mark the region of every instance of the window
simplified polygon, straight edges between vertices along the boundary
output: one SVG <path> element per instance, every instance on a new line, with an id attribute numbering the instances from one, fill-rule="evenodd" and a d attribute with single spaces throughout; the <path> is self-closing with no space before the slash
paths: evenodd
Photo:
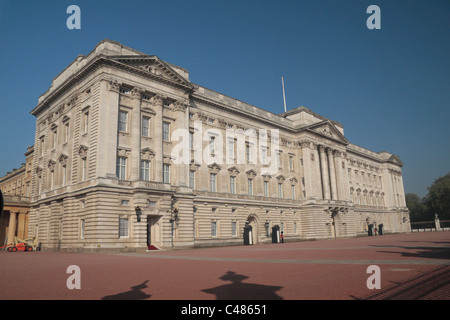
<path id="1" fill-rule="evenodd" d="M 149 174 L 150 168 L 150 161 L 146 160 L 141 160 L 141 167 L 140 174 L 141 180 L 148 181 L 150 180 Z"/>
<path id="2" fill-rule="evenodd" d="M 39 141 L 39 155 L 42 156 L 43 156 L 44 152 L 44 142 L 45 138 L 44 136 L 40 138 Z"/>
<path id="3" fill-rule="evenodd" d="M 170 141 L 170 123 L 168 122 L 163 122 L 163 141 Z"/>
<path id="4" fill-rule="evenodd" d="M 213 173 L 211 173 L 210 176 L 210 191 L 212 192 L 216 192 L 217 188 L 216 190 L 216 179 L 217 175 Z"/>
<path id="5" fill-rule="evenodd" d="M 54 170 L 50 171 L 50 189 L 51 191 L 54 187 L 54 180 L 55 174 L 54 176 L 54 171 L 52 171 Z"/>
<path id="6" fill-rule="evenodd" d="M 145 116 L 143 116 L 142 119 L 142 126 L 141 131 L 142 129 L 141 135 L 145 137 L 149 137 L 150 135 L 150 118 Z"/>
<path id="7" fill-rule="evenodd" d="M 194 132 L 190 131 L 189 134 L 189 150 L 193 150 L 194 142 Z"/>
<path id="8" fill-rule="evenodd" d="M 57 145 L 57 129 L 55 129 L 57 128 L 53 129 L 52 134 L 52 148 L 55 148 Z"/>
<path id="9" fill-rule="evenodd" d="M 283 187 L 282 183 L 279 183 L 278 186 L 278 197 L 281 198 L 283 197 L 283 190 L 282 186 Z"/>
<path id="10" fill-rule="evenodd" d="M 84 127 L 83 125 L 84 131 L 84 133 L 87 133 L 88 132 L 89 124 L 89 111 L 85 111 L 83 114 L 83 121 Z"/>
<path id="11" fill-rule="evenodd" d="M 292 185 L 291 188 L 291 197 L 294 201 L 295 197 L 295 185 Z"/>
<path id="12" fill-rule="evenodd" d="M 262 150 L 261 158 L 262 156 L 262 164 L 265 165 L 267 164 L 267 147 L 262 147 L 261 152 Z"/>
<path id="13" fill-rule="evenodd" d="M 62 166 L 62 185 L 63 187 L 66 186 L 67 174 L 67 166 Z"/>
<path id="14" fill-rule="evenodd" d="M 246 153 L 247 163 L 252 163 L 251 146 L 250 144 L 246 144 Z"/>
<path id="15" fill-rule="evenodd" d="M 170 165 L 168 164 L 163 164 L 163 183 L 170 183 Z"/>
<path id="16" fill-rule="evenodd" d="M 228 143 L 228 159 L 229 163 L 234 163 L 234 140 L 229 140 Z"/>
<path id="17" fill-rule="evenodd" d="M 292 170 L 290 171 L 294 170 L 293 157 L 294 156 L 289 156 L 289 170 Z"/>
<path id="18" fill-rule="evenodd" d="M 276 159 L 277 167 L 281 167 L 281 153 L 282 152 L 278 151 L 276 153 Z"/>
<path id="19" fill-rule="evenodd" d="M 248 195 L 253 195 L 253 181 L 252 179 L 248 179 Z"/>
<path id="20" fill-rule="evenodd" d="M 121 180 L 125 180 L 126 178 L 126 160 L 128 160 L 124 157 L 118 157 L 117 160 L 116 173 L 117 177 Z"/>
<path id="21" fill-rule="evenodd" d="M 210 154 L 213 155 L 215 154 L 215 138 L 216 137 L 212 136 L 210 138 L 209 146 L 210 150 Z"/>
<path id="22" fill-rule="evenodd" d="M 66 124 L 65 122 L 64 128 L 65 132 L 64 133 L 64 141 L 66 144 L 69 140 L 70 131 L 69 122 L 67 122 Z"/>
<path id="23" fill-rule="evenodd" d="M 85 236 L 85 219 L 81 219 L 80 232 L 80 236 L 83 240 Z"/>
<path id="24" fill-rule="evenodd" d="M 269 190 L 268 181 L 264 181 L 264 196 L 267 197 L 269 196 Z"/>
<path id="25" fill-rule="evenodd" d="M 81 177 L 82 181 L 86 181 L 87 177 L 87 160 L 86 158 L 82 158 L 82 172 Z"/>
<path id="26" fill-rule="evenodd" d="M 128 237 L 129 225 L 129 219 L 127 218 L 119 218 L 119 237 Z"/>
<path id="27" fill-rule="evenodd" d="M 232 236 L 236 236 L 237 234 L 237 224 L 236 222 L 232 222 L 231 225 L 232 232 Z"/>
<path id="28" fill-rule="evenodd" d="M 211 236 L 216 237 L 217 235 L 217 222 L 211 222 Z"/>
<path id="29" fill-rule="evenodd" d="M 119 123 L 118 130 L 121 132 L 127 132 L 127 126 L 128 112 L 124 111 L 119 111 Z"/>
<path id="30" fill-rule="evenodd" d="M 230 193 L 235 194 L 236 194 L 236 177 L 234 176 L 230 176 Z"/>
<path id="31" fill-rule="evenodd" d="M 189 187 L 191 188 L 195 188 L 195 172 L 196 171 L 190 170 L 189 175 Z"/>

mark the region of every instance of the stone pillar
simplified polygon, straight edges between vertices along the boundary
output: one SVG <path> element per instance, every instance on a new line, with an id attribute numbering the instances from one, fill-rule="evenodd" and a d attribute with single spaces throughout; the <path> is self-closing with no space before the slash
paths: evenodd
<path id="1" fill-rule="evenodd" d="M 142 89 L 136 87 L 131 90 L 132 106 L 130 126 L 129 130 L 131 138 L 131 157 L 130 170 L 131 168 L 130 180 L 135 181 L 140 179 L 140 155 L 141 133 L 141 95 L 143 91 Z"/>
<path id="2" fill-rule="evenodd" d="M 329 174 L 330 174 L 331 194 L 331 199 L 336 200 L 337 200 L 337 191 L 336 174 L 334 161 L 333 152 L 329 147 L 327 153 L 328 154 Z"/>
<path id="3" fill-rule="evenodd" d="M 7 244 L 9 244 L 13 242 L 16 235 L 17 221 L 17 212 L 10 211 L 10 216 L 8 228 L 8 239 Z"/>
<path id="4" fill-rule="evenodd" d="M 26 213 L 22 212 L 19 212 L 18 216 L 17 229 L 17 237 L 21 239 L 25 239 L 26 237 L 25 231 L 25 227 Z"/>
<path id="5" fill-rule="evenodd" d="M 313 169 L 311 163 L 311 142 L 307 141 L 302 141 L 301 143 L 302 153 L 303 169 L 305 184 L 304 189 L 307 197 L 315 196 L 315 195 L 312 184 L 312 177 L 313 173 L 312 171 Z"/>
<path id="6" fill-rule="evenodd" d="M 330 190 L 329 183 L 328 170 L 326 162 L 326 155 L 324 146 L 320 145 L 319 147 L 321 166 L 322 185 L 323 191 L 323 198 L 326 199 L 330 199 Z"/>
<path id="7" fill-rule="evenodd" d="M 182 136 L 183 142 L 181 142 L 184 146 L 183 151 L 183 156 L 184 160 L 178 161 L 177 166 L 177 172 L 175 184 L 181 187 L 189 187 L 189 160 L 190 156 L 189 143 L 189 117 L 187 112 L 187 108 L 188 104 L 184 102 L 180 101 L 176 101 L 173 105 L 176 113 L 176 119 L 175 123 L 177 129 L 186 131 L 186 134 Z M 184 153 L 187 153 L 186 156 Z"/>
<path id="8" fill-rule="evenodd" d="M 100 87 L 100 92 L 99 123 L 99 127 L 103 129 L 98 131 L 98 144 L 102 146 L 98 151 L 98 155 L 96 173 L 97 171 L 99 177 L 116 178 L 117 139 L 118 131 L 117 129 L 118 123 L 119 102 L 120 96 L 119 92 L 121 84 L 120 82 L 113 80 L 111 81 L 102 83 Z M 72 170 L 68 170 L 68 174 L 72 174 L 73 167 Z M 67 179 L 70 179 L 68 175 Z"/>
<path id="9" fill-rule="evenodd" d="M 155 156 L 154 158 L 155 164 L 154 168 L 155 174 L 155 181 L 160 182 L 164 181 L 162 176 L 163 170 L 163 146 L 162 137 L 163 131 L 162 133 L 163 127 L 163 96 L 157 94 L 151 98 L 150 102 L 155 108 L 156 113 L 154 117 L 154 121 L 153 123 L 154 127 L 153 136 Z"/>

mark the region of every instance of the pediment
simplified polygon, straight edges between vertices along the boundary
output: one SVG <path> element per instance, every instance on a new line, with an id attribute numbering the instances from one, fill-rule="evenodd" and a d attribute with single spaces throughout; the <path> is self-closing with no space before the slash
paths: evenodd
<path id="1" fill-rule="evenodd" d="M 148 75 L 164 80 L 177 83 L 177 84 L 188 87 L 193 88 L 193 86 L 188 79 L 184 77 L 179 73 L 172 68 L 169 64 L 155 56 L 143 55 L 145 56 L 124 56 L 112 57 L 116 61 L 125 64 L 130 67 L 134 68 Z"/>
<path id="2" fill-rule="evenodd" d="M 213 171 L 220 171 L 222 169 L 221 166 L 220 167 L 217 163 L 213 163 L 209 165 L 208 164 L 208 168 L 209 168 Z"/>
<path id="3" fill-rule="evenodd" d="M 403 163 L 397 155 L 392 155 L 389 159 L 388 161 L 392 163 L 396 164 L 400 166 L 403 166 Z"/>
<path id="4" fill-rule="evenodd" d="M 236 175 L 240 173 L 239 169 L 235 166 L 233 166 L 227 169 L 230 173 L 230 174 L 235 175 Z"/>
<path id="5" fill-rule="evenodd" d="M 256 177 L 257 173 L 256 174 L 255 170 L 251 169 L 247 171 L 246 170 L 246 174 L 250 177 L 248 178 L 252 178 Z"/>
<path id="6" fill-rule="evenodd" d="M 348 144 L 349 142 L 344 136 L 329 120 L 325 120 L 311 125 L 304 128 L 306 130 L 327 138 L 333 140 L 340 142 L 344 144 Z"/>
<path id="7" fill-rule="evenodd" d="M 152 149 L 147 147 L 141 150 L 141 158 L 148 161 L 152 159 L 155 155 L 155 153 Z"/>

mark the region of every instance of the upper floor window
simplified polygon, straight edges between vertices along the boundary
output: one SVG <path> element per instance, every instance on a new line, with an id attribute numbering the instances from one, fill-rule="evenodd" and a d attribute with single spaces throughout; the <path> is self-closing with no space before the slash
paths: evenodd
<path id="1" fill-rule="evenodd" d="M 69 141 L 70 131 L 70 123 L 68 122 L 67 121 L 64 125 L 64 143 L 67 143 Z"/>
<path id="2" fill-rule="evenodd" d="M 128 160 L 124 157 L 119 157 L 117 158 L 116 169 L 116 173 L 117 177 L 121 180 L 125 180 L 126 178 L 126 160 Z"/>
<path id="3" fill-rule="evenodd" d="M 163 164 L 163 183 L 170 183 L 170 165 L 168 164 Z"/>
<path id="4" fill-rule="evenodd" d="M 141 180 L 148 181 L 150 180 L 149 173 L 150 175 L 150 161 L 146 160 L 141 160 L 141 168 L 140 172 Z"/>
<path id="5" fill-rule="evenodd" d="M 163 141 L 170 141 L 170 123 L 168 122 L 163 122 Z"/>
<path id="6" fill-rule="evenodd" d="M 118 130 L 121 132 L 127 132 L 127 126 L 128 116 L 128 112 L 124 111 L 119 111 L 119 121 Z"/>
<path id="7" fill-rule="evenodd" d="M 82 123 L 83 128 L 83 132 L 86 133 L 88 132 L 89 128 L 89 110 L 87 110 L 83 112 L 83 125 Z"/>
<path id="8" fill-rule="evenodd" d="M 141 131 L 142 129 L 141 135 L 145 137 L 149 137 L 150 135 L 150 118 L 145 116 L 143 116 L 142 119 L 142 124 Z"/>
<path id="9" fill-rule="evenodd" d="M 236 177 L 234 176 L 230 176 L 230 193 L 235 194 L 236 194 Z"/>
<path id="10" fill-rule="evenodd" d="M 211 173 L 210 176 L 210 191 L 213 192 L 217 192 L 217 188 L 216 183 L 217 174 L 213 173 Z"/>

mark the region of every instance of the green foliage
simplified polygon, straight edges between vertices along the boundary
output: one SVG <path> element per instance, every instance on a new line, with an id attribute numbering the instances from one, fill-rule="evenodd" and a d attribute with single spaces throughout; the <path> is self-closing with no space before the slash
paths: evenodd
<path id="1" fill-rule="evenodd" d="M 441 220 L 445 220 L 450 219 L 450 173 L 447 173 L 445 176 L 437 178 L 433 183 L 428 189 L 428 193 L 424 200 L 426 207 L 434 214 L 436 212 Z"/>
<path id="2" fill-rule="evenodd" d="M 428 189 L 428 194 L 421 200 L 416 194 L 411 193 L 405 194 L 406 204 L 410 212 L 410 217 L 412 222 L 425 221 L 433 220 L 436 213 L 438 214 L 440 220 L 450 220 L 450 173 L 447 173 L 445 176 L 437 178 Z"/>

